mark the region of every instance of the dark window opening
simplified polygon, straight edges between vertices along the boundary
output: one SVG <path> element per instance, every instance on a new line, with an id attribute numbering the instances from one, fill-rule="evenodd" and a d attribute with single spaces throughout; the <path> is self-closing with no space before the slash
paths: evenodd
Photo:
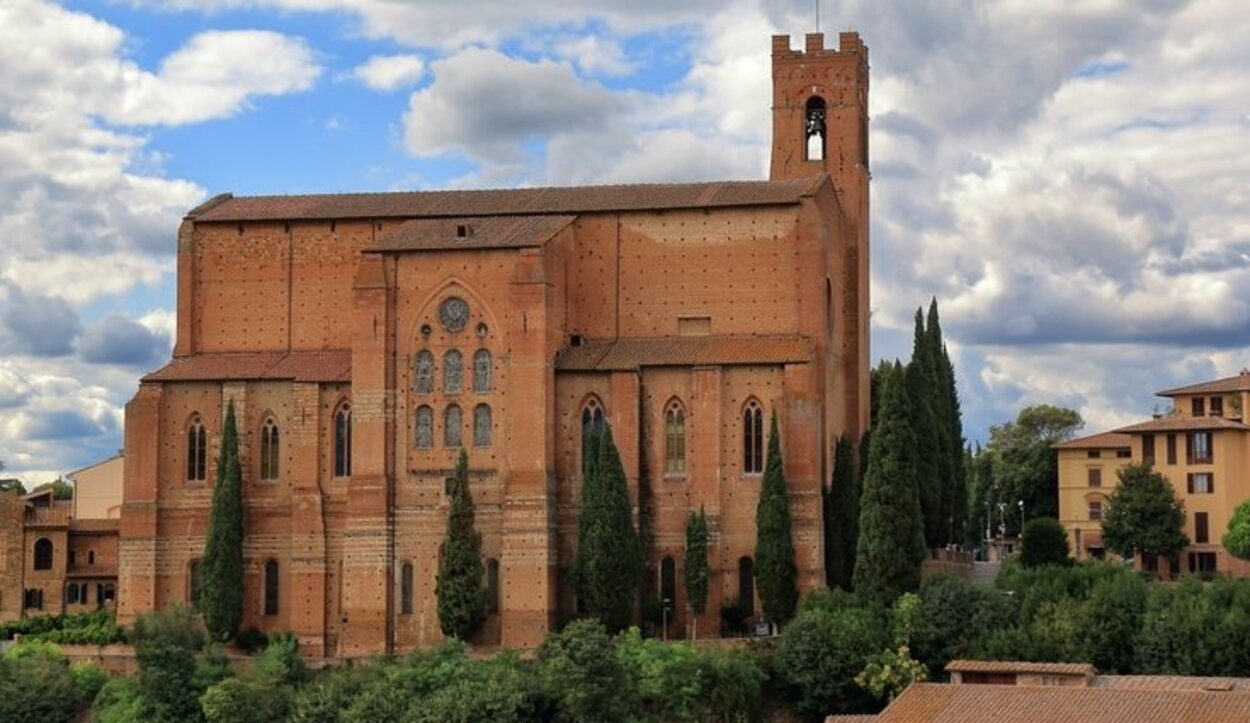
<path id="1" fill-rule="evenodd" d="M 401 574 L 400 593 L 401 601 L 400 606 L 401 614 L 406 615 L 412 614 L 414 609 L 413 596 L 414 572 L 413 566 L 410 562 L 402 565 Z"/>
<path id="2" fill-rule="evenodd" d="M 1177 438 L 1175 433 L 1169 433 L 1166 437 L 1166 457 L 1168 465 L 1175 465 L 1177 461 Z"/>
<path id="3" fill-rule="evenodd" d="M 746 406 L 743 415 L 743 470 L 745 474 L 759 474 L 763 472 L 764 466 L 763 425 L 762 409 L 757 401 L 751 400 Z"/>
<path id="4" fill-rule="evenodd" d="M 352 435 L 351 409 L 349 404 L 343 404 L 335 416 L 334 473 L 334 477 L 347 477 L 351 475 Z"/>
<path id="5" fill-rule="evenodd" d="M 805 122 L 806 159 L 810 161 L 822 161 L 826 159 L 827 107 L 825 101 L 818 96 L 814 96 L 806 102 Z"/>
<path id="6" fill-rule="evenodd" d="M 277 561 L 270 560 L 265 563 L 264 574 L 264 614 L 268 616 L 277 615 L 279 608 L 279 567 Z"/>
<path id="7" fill-rule="evenodd" d="M 666 459 L 665 474 L 670 475 L 681 475 L 686 473 L 686 416 L 680 402 L 672 401 L 669 406 L 665 415 L 666 433 Z"/>
<path id="8" fill-rule="evenodd" d="M 1213 434 L 1209 431 L 1189 433 L 1188 438 L 1187 459 L 1190 464 L 1209 464 L 1213 462 Z"/>
<path id="9" fill-rule="evenodd" d="M 1101 457 L 1101 450 L 1087 450 L 1087 457 L 1089 458 L 1096 459 Z"/>
<path id="10" fill-rule="evenodd" d="M 605 414 L 597 399 L 591 399 L 584 408 L 582 414 L 582 471 L 583 477 L 588 476 L 596 451 L 595 447 L 599 436 L 605 429 Z"/>
<path id="11" fill-rule="evenodd" d="M 1209 525 L 1208 514 L 1204 512 L 1196 512 L 1194 516 L 1195 538 L 1195 544 L 1205 544 L 1209 543 Z"/>
<path id="12" fill-rule="evenodd" d="M 1217 417 L 1223 417 L 1223 397 L 1212 397 L 1210 400 L 1210 416 Z"/>
<path id="13" fill-rule="evenodd" d="M 1100 487 L 1102 479 L 1101 468 L 1090 468 L 1088 471 L 1088 486 L 1093 487 Z"/>
<path id="14" fill-rule="evenodd" d="M 499 576 L 500 572 L 498 560 L 492 558 L 487 560 L 486 570 L 487 615 L 498 615 L 500 608 L 500 583 Z"/>
<path id="15" fill-rule="evenodd" d="M 675 564 L 674 560 L 671 556 L 667 556 L 662 560 L 661 567 L 660 583 L 661 593 L 661 603 L 671 610 L 675 609 L 677 601 L 676 598 L 676 583 Z"/>
<path id="16" fill-rule="evenodd" d="M 201 589 L 201 560 L 193 560 L 188 567 L 188 600 L 191 605 L 195 606 L 199 604 Z"/>
<path id="17" fill-rule="evenodd" d="M 1153 434 L 1148 434 L 1142 436 L 1143 458 L 1143 462 L 1147 464 L 1153 465 L 1155 461 L 1155 439 Z"/>
<path id="18" fill-rule="evenodd" d="M 749 557 L 741 557 L 738 566 L 739 600 L 749 616 L 754 614 L 754 583 L 753 560 Z"/>
<path id="19" fill-rule="evenodd" d="M 265 481 L 272 481 L 279 478 L 279 431 L 275 421 L 271 418 L 266 421 L 261 431 L 260 468 L 260 480 Z"/>
<path id="20" fill-rule="evenodd" d="M 206 433 L 205 428 L 197 415 L 188 427 L 187 436 L 187 481 L 206 481 Z"/>
<path id="21" fill-rule="evenodd" d="M 1191 408 L 1192 416 L 1197 417 L 1202 417 L 1205 413 L 1204 407 L 1205 399 L 1202 397 L 1194 397 L 1191 401 Z"/>
<path id="22" fill-rule="evenodd" d="M 44 571 L 52 569 L 54 553 L 53 544 L 48 538 L 39 538 L 34 545 L 34 552 L 33 569 L 37 571 Z"/>

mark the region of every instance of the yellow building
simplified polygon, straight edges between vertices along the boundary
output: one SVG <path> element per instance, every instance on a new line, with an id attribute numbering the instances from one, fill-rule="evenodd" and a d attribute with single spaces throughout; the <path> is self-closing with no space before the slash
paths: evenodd
<path id="1" fill-rule="evenodd" d="M 1148 461 L 1170 481 L 1184 505 L 1186 520 L 1185 532 L 1191 543 L 1180 555 L 1178 572 L 1216 573 L 1250 576 L 1250 564 L 1230 557 L 1220 543 L 1235 507 L 1250 495 L 1250 426 L 1243 421 L 1243 411 L 1250 400 L 1250 370 L 1236 376 L 1162 391 L 1157 395 L 1172 399 L 1172 409 L 1149 420 L 1090 437 L 1058 444 L 1060 517 L 1078 559 L 1101 555 L 1102 545 L 1100 519 L 1107 499 L 1117 483 L 1116 471 L 1128 462 Z M 1168 573 L 1167 561 L 1138 560 L 1144 567 Z"/>

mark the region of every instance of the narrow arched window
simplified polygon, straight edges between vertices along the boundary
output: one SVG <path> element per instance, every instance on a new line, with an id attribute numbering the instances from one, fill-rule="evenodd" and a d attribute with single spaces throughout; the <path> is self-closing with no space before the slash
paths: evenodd
<path id="1" fill-rule="evenodd" d="M 433 431 L 434 415 L 433 408 L 427 405 L 423 405 L 417 408 L 416 417 L 415 444 L 418 449 L 428 449 L 434 447 L 433 438 Z"/>
<path id="2" fill-rule="evenodd" d="M 492 416 L 491 409 L 487 404 L 479 404 L 474 408 L 473 429 L 474 445 L 481 447 L 489 446 L 491 442 Z"/>
<path id="3" fill-rule="evenodd" d="M 265 563 L 264 574 L 264 614 L 268 616 L 277 615 L 279 608 L 279 566 L 277 561 L 271 559 Z"/>
<path id="4" fill-rule="evenodd" d="M 199 604 L 201 589 L 201 561 L 197 559 L 190 562 L 188 566 L 188 602 L 195 607 Z"/>
<path id="5" fill-rule="evenodd" d="M 473 362 L 473 389 L 475 393 L 481 394 L 491 392 L 492 386 L 492 355 L 487 349 L 479 349 L 474 353 Z"/>
<path id="6" fill-rule="evenodd" d="M 66 591 L 66 600 L 67 604 L 79 604 L 79 585 L 76 583 L 68 583 Z"/>
<path id="7" fill-rule="evenodd" d="M 446 407 L 444 418 L 444 446 L 449 447 L 458 447 L 462 446 L 462 428 L 463 424 L 462 415 L 462 409 L 457 405 L 453 404 Z"/>
<path id="8" fill-rule="evenodd" d="M 754 614 L 754 579 L 753 562 L 752 558 L 744 556 L 740 558 L 738 566 L 739 586 L 739 597 L 740 603 L 744 606 L 749 616 Z"/>
<path id="9" fill-rule="evenodd" d="M 603 431 L 605 427 L 605 417 L 603 409 L 597 399 L 591 398 L 583 408 L 581 420 L 582 428 L 582 466 L 583 476 L 587 476 L 594 457 L 598 437 Z"/>
<path id="10" fill-rule="evenodd" d="M 270 418 L 265 421 L 261 431 L 260 460 L 260 480 L 265 481 L 272 481 L 279 478 L 279 430 L 274 419 Z"/>
<path id="11" fill-rule="evenodd" d="M 48 538 L 40 538 L 34 543 L 33 556 L 33 569 L 37 571 L 52 570 L 54 553 L 53 543 Z"/>
<path id="12" fill-rule="evenodd" d="M 432 393 L 434 390 L 434 356 L 429 350 L 423 350 L 418 353 L 416 358 L 414 376 L 415 380 L 414 384 L 416 393 Z"/>
<path id="13" fill-rule="evenodd" d="M 743 470 L 745 474 L 759 474 L 763 472 L 764 465 L 763 424 L 762 408 L 756 400 L 752 399 L 746 405 L 743 412 Z"/>
<path id="14" fill-rule="evenodd" d="M 207 458 L 206 439 L 206 431 L 199 415 L 194 415 L 188 425 L 186 445 L 187 453 L 187 481 L 206 481 L 206 462 Z"/>
<path id="15" fill-rule="evenodd" d="M 335 414 L 334 421 L 334 477 L 347 477 L 351 475 L 352 442 L 352 434 L 351 409 L 350 404 L 344 403 Z"/>
<path id="16" fill-rule="evenodd" d="M 447 394 L 457 394 L 463 392 L 463 356 L 459 350 L 451 349 L 444 354 L 443 361 L 443 392 Z"/>
<path id="17" fill-rule="evenodd" d="M 676 608 L 676 583 L 675 564 L 674 559 L 670 556 L 666 556 L 661 563 L 660 587 L 661 591 L 661 602 L 671 610 Z"/>
<path id="18" fill-rule="evenodd" d="M 414 570 L 413 565 L 409 562 L 405 562 L 402 566 L 400 580 L 400 611 L 402 615 L 412 615 L 414 607 L 413 593 L 414 577 Z"/>
<path id="19" fill-rule="evenodd" d="M 678 401 L 674 400 L 668 406 L 665 413 L 666 447 L 666 459 L 665 472 L 669 475 L 681 475 L 686 473 L 686 421 L 684 409 Z"/>
<path id="20" fill-rule="evenodd" d="M 93 550 L 88 550 L 88 565 L 94 565 L 95 556 Z"/>
<path id="21" fill-rule="evenodd" d="M 825 159 L 827 127 L 827 109 L 825 101 L 818 96 L 814 96 L 807 101 L 805 118 L 806 136 L 806 158 L 810 161 L 821 161 Z"/>
<path id="22" fill-rule="evenodd" d="M 487 559 L 486 570 L 486 587 L 487 615 L 495 615 L 499 613 L 500 606 L 499 561 L 493 558 Z"/>

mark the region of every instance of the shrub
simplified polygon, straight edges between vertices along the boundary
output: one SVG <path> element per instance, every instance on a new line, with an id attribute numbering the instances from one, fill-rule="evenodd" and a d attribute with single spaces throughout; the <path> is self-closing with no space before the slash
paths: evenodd
<path id="1" fill-rule="evenodd" d="M 161 647 L 170 646 L 193 652 L 201 649 L 205 641 L 205 630 L 194 609 L 181 603 L 175 603 L 162 609 L 139 615 L 133 626 L 131 637 L 137 649 L 145 647 Z"/>
<path id="2" fill-rule="evenodd" d="M 78 663 L 71 666 L 71 673 L 74 679 L 80 706 L 90 706 L 102 688 L 109 680 L 109 673 L 99 666 L 87 663 Z"/>
<path id="3" fill-rule="evenodd" d="M 615 653 L 614 646 L 601 622 L 593 618 L 573 622 L 561 632 L 549 636 L 539 649 L 538 656 L 543 691 L 556 703 L 556 720 L 582 723 L 619 721 L 626 720 L 632 707 L 629 692 L 629 676 Z"/>
<path id="4" fill-rule="evenodd" d="M 521 723 L 548 719 L 545 702 L 533 671 L 512 654 L 503 654 L 491 660 L 470 663 L 462 674 L 410 707 L 406 723 L 475 723 L 480 720 L 502 723 Z"/>
<path id="5" fill-rule="evenodd" d="M 287 685 L 296 685 L 304 681 L 308 670 L 302 658 L 298 653 L 298 639 L 291 633 L 276 636 L 270 640 L 269 644 L 257 659 L 255 670 L 257 677 L 271 683 Z"/>
<path id="6" fill-rule="evenodd" d="M 293 701 L 291 723 L 339 723 L 341 716 L 351 705 L 370 680 L 380 672 L 380 667 L 347 665 L 318 673 L 313 680 L 298 691 Z"/>
<path id="7" fill-rule="evenodd" d="M 726 636 L 740 635 L 748 632 L 747 623 L 751 613 L 747 603 L 736 597 L 722 603 L 720 611 L 721 625 L 721 635 Z"/>
<path id="8" fill-rule="evenodd" d="M 798 692 L 796 707 L 800 712 L 811 715 L 826 715 L 838 710 L 861 705 L 865 702 L 863 693 L 853 680 L 864 668 L 870 658 L 890 644 L 890 626 L 888 620 L 875 608 L 849 607 L 832 612 L 808 611 L 803 613 L 783 631 L 778 662 L 781 674 Z"/>
<path id="9" fill-rule="evenodd" d="M 209 643 L 196 658 L 193 685 L 196 690 L 205 690 L 226 679 L 233 677 L 233 672 L 223 646 L 219 643 Z"/>
<path id="10" fill-rule="evenodd" d="M 75 717 L 78 699 L 78 689 L 65 657 L 54 645 L 34 642 L 21 644 L 6 652 L 0 660 L 0 721 L 23 721 L 29 723 L 66 723 Z"/>
<path id="11" fill-rule="evenodd" d="M 267 723 L 285 720 L 289 714 L 290 689 L 261 681 L 232 678 L 223 681 L 208 689 L 199 700 L 206 723 Z"/>
<path id="12" fill-rule="evenodd" d="M 109 680 L 97 694 L 92 710 L 96 723 L 144 723 L 148 720 L 145 711 L 144 701 L 136 677 L 122 677 Z"/>
<path id="13" fill-rule="evenodd" d="M 264 632 L 253 626 L 245 629 L 238 633 L 235 637 L 235 641 L 239 647 L 249 654 L 253 654 L 257 651 L 262 650 L 268 643 L 268 637 Z"/>
<path id="14" fill-rule="evenodd" d="M 138 676 L 140 691 L 145 701 L 145 710 L 153 721 L 164 723 L 185 723 L 200 720 L 200 710 L 198 700 L 200 693 L 194 686 L 195 660 L 193 655 L 188 649 L 166 642 L 148 642 L 137 647 L 137 656 L 140 670 Z"/>
<path id="15" fill-rule="evenodd" d="M 1020 557 L 1022 565 L 1027 568 L 1034 568 L 1046 565 L 1070 565 L 1068 538 L 1066 532 L 1058 520 L 1048 517 L 1040 517 L 1028 521 L 1024 527 Z"/>

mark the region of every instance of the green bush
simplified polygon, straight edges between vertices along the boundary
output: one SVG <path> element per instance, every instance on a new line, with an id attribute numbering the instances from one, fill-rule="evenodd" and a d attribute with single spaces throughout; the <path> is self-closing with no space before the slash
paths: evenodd
<path id="1" fill-rule="evenodd" d="M 235 641 L 238 646 L 249 654 L 253 654 L 258 651 L 264 649 L 269 643 L 268 637 L 264 632 L 253 626 L 240 631 L 235 637 Z"/>
<path id="2" fill-rule="evenodd" d="M 196 658 L 192 685 L 197 690 L 205 690 L 233 676 L 233 672 L 223 646 L 219 643 L 208 643 Z"/>
<path id="3" fill-rule="evenodd" d="M 796 708 L 804 714 L 824 716 L 837 711 L 861 707 L 866 703 L 865 695 L 853 679 L 863 670 L 869 659 L 891 643 L 889 618 L 878 608 L 848 607 L 831 612 L 806 611 L 787 626 L 782 635 L 778 663 L 781 673 L 797 692 Z"/>
<path id="4" fill-rule="evenodd" d="M 86 707 L 91 705 L 102 688 L 109 680 L 109 673 L 98 665 L 87 663 L 76 663 L 71 666 L 71 673 L 74 679 L 78 696 L 77 699 L 80 706 Z"/>
<path id="5" fill-rule="evenodd" d="M 720 609 L 721 629 L 722 636 L 734 636 L 744 634 L 748 632 L 747 622 L 751 615 L 750 609 L 747 603 L 736 597 L 723 602 Z"/>
<path id="6" fill-rule="evenodd" d="M 268 723 L 286 720 L 289 713 L 291 692 L 289 688 L 259 680 L 242 680 L 238 678 L 231 678 L 222 681 L 207 690 L 199 700 L 204 719 L 207 723 Z"/>
<path id="7" fill-rule="evenodd" d="M 313 680 L 298 691 L 294 699 L 291 719 L 292 723 L 336 723 L 346 719 L 341 716 L 375 676 L 383 674 L 382 666 L 356 666 L 350 664 L 322 671 L 314 676 Z"/>
<path id="8" fill-rule="evenodd" d="M 409 707 L 405 723 L 475 723 L 480 720 L 495 723 L 514 723 L 537 722 L 549 719 L 546 702 L 532 667 L 524 664 L 514 654 L 506 653 L 491 660 L 469 663 L 462 674 Z"/>
<path id="9" fill-rule="evenodd" d="M 180 603 L 175 603 L 162 609 L 139 615 L 134 624 L 130 636 L 136 648 L 170 646 L 193 652 L 201 649 L 205 642 L 205 633 L 203 625 L 194 608 Z"/>
<path id="10" fill-rule="evenodd" d="M 74 677 L 64 655 L 53 645 L 35 642 L 29 643 L 24 642 L 7 651 L 0 659 L 0 721 L 22 721 L 30 723 L 66 723 L 76 715 L 79 696 Z"/>
<path id="11" fill-rule="evenodd" d="M 257 659 L 255 670 L 258 677 L 268 682 L 287 685 L 297 685 L 303 682 L 307 674 L 307 669 L 302 657 L 298 653 L 298 639 L 291 633 L 271 637 L 269 644 Z"/>
<path id="12" fill-rule="evenodd" d="M 1025 568 L 1034 568 L 1046 565 L 1068 565 L 1072 562 L 1069 557 L 1069 544 L 1066 532 L 1058 520 L 1050 517 L 1039 517 L 1028 521 L 1024 527 L 1021 543 L 1020 561 Z"/>
<path id="13" fill-rule="evenodd" d="M 543 689 L 557 706 L 556 720 L 575 723 L 626 721 L 635 704 L 631 697 L 629 674 L 615 653 L 614 643 L 598 619 L 585 619 L 574 622 L 558 633 L 549 636 L 539 649 L 538 658 Z"/>
<path id="14" fill-rule="evenodd" d="M 122 677 L 109 680 L 101 689 L 95 699 L 92 710 L 96 723 L 145 723 L 148 719 L 138 681 L 136 677 Z"/>
<path id="15" fill-rule="evenodd" d="M 81 645 L 105 645 L 126 641 L 125 630 L 116 626 L 113 614 L 105 609 L 82 613 L 32 616 L 15 620 L 0 626 L 0 639 L 10 639 L 19 634 L 27 641 L 44 641 L 58 644 Z"/>
<path id="16" fill-rule="evenodd" d="M 166 641 L 160 642 L 150 640 L 137 647 L 137 656 L 140 670 L 138 676 L 140 691 L 145 703 L 145 711 L 152 721 L 159 723 L 189 723 L 200 720 L 200 710 L 198 700 L 200 693 L 194 686 L 195 658 L 189 650 Z"/>

